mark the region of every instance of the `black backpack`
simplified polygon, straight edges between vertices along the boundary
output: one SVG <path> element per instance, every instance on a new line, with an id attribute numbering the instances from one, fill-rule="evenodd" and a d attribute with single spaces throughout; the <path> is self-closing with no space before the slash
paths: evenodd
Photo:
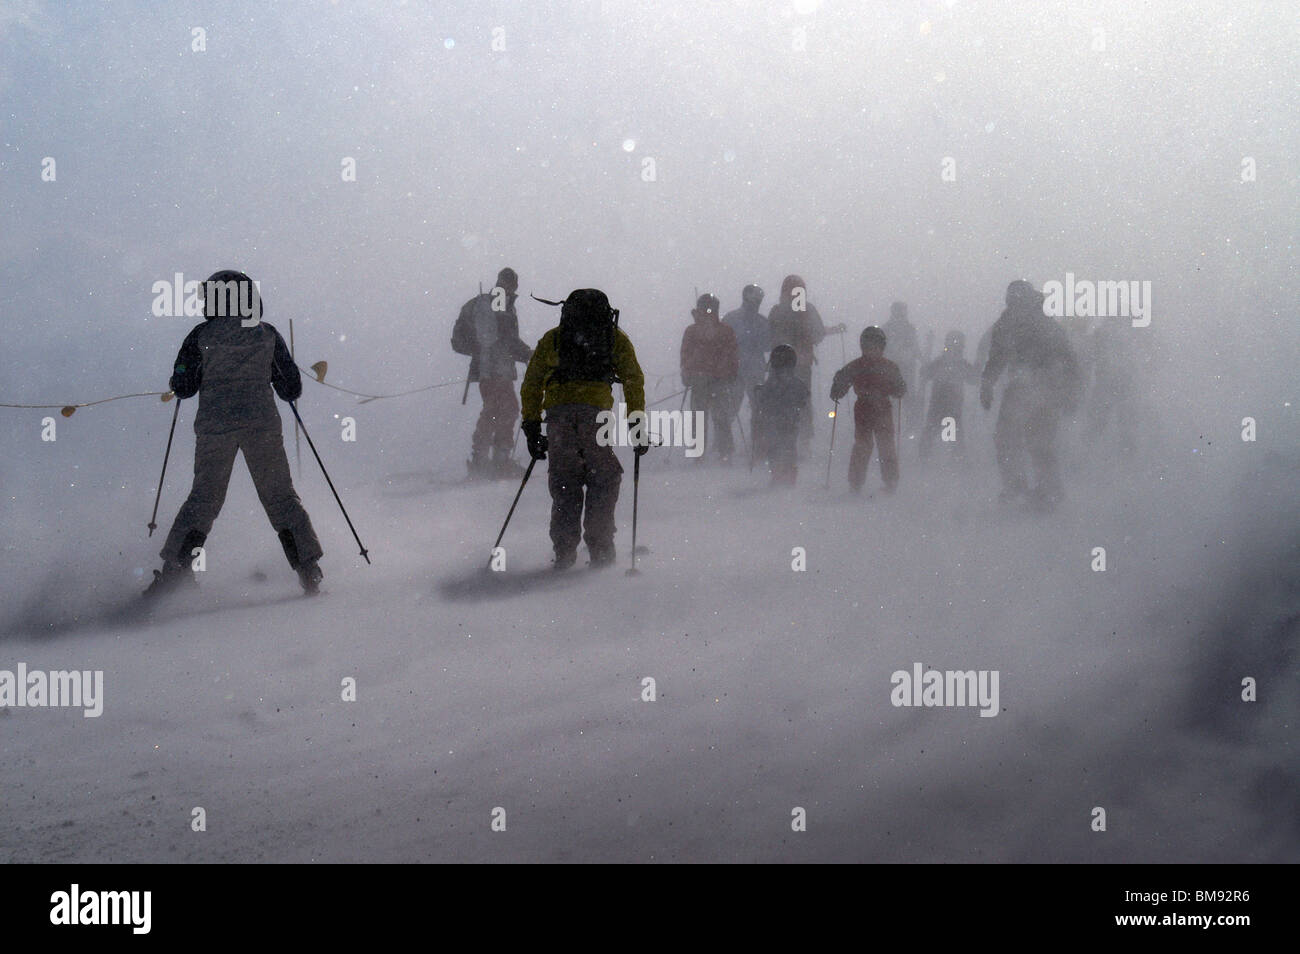
<path id="1" fill-rule="evenodd" d="M 554 373 L 554 380 L 558 383 L 582 381 L 616 383 L 617 377 L 614 366 L 614 344 L 620 311 L 611 307 L 605 293 L 596 289 L 580 289 L 574 291 L 562 302 L 550 302 L 543 299 L 535 299 L 551 305 L 562 305 L 558 339 L 558 365 Z"/>

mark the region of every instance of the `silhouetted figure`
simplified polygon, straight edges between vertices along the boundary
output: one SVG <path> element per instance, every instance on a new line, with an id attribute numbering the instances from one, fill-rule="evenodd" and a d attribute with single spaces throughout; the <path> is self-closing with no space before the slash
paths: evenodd
<path id="1" fill-rule="evenodd" d="M 1005 371 L 1008 380 L 1002 394 L 994 441 L 1003 485 L 1002 500 L 1011 500 L 1025 494 L 1038 506 L 1051 509 L 1063 496 L 1057 448 L 1057 431 L 1062 413 L 1072 413 L 1077 406 L 1080 383 L 1077 361 L 1063 328 L 1043 312 L 1043 295 L 1023 279 L 1010 283 L 1006 297 L 1007 306 L 991 330 L 989 360 L 983 371 L 980 396 L 983 408 L 991 408 L 995 383 Z M 1036 481 L 1031 490 L 1026 464 L 1031 462 Z"/>
<path id="2" fill-rule="evenodd" d="M 472 455 L 468 465 L 471 477 L 517 477 L 523 469 L 511 459 L 515 437 L 515 423 L 519 415 L 519 403 L 515 393 L 516 362 L 528 362 L 533 351 L 520 339 L 516 309 L 518 278 L 513 269 L 503 268 L 498 274 L 495 288 L 472 298 L 463 305 L 453 328 L 452 347 L 455 352 L 471 356 L 468 381 L 477 382 L 482 400 L 482 407 L 472 438 Z"/>
<path id="3" fill-rule="evenodd" d="M 151 596 L 195 582 L 191 567 L 223 505 L 237 453 L 242 452 L 259 499 L 305 592 L 316 593 L 323 575 L 317 563 L 323 552 L 308 516 L 293 487 L 274 395 L 287 402 L 298 400 L 302 390 L 300 374 L 280 333 L 262 319 L 264 307 L 256 285 L 244 273 L 225 270 L 214 273 L 204 284 L 205 320 L 187 335 L 175 361 L 170 387 L 178 398 L 200 397 L 194 428 L 196 437 L 193 485 L 173 523 L 160 554 L 164 565 L 144 595 Z"/>
<path id="4" fill-rule="evenodd" d="M 860 337 L 861 356 L 837 371 L 833 379 L 830 395 L 835 402 L 844 397 L 851 387 L 857 396 L 854 408 L 854 442 L 850 458 L 848 480 L 853 493 L 860 493 L 864 485 L 874 444 L 878 451 L 882 478 L 887 492 L 894 492 L 899 480 L 899 462 L 893 422 L 891 398 L 901 398 L 906 394 L 907 385 L 896 363 L 883 356 L 888 338 L 882 329 L 872 326 L 864 330 Z"/>
<path id="5" fill-rule="evenodd" d="M 583 289 L 571 292 L 562 304 L 560 325 L 544 333 L 525 371 L 521 389 L 523 428 L 533 460 L 549 459 L 548 484 L 552 499 L 550 534 L 554 548 L 556 569 L 566 569 L 575 563 L 578 543 L 585 539 L 593 568 L 607 566 L 615 562 L 615 512 L 623 470 L 610 443 L 600 440 L 600 414 L 613 408 L 612 383 L 621 382 L 628 415 L 645 411 L 644 377 L 629 337 L 617 326 L 618 313 L 601 290 Z M 634 449 L 640 455 L 648 449 L 648 434 Z M 545 411 L 546 435 L 541 433 Z"/>

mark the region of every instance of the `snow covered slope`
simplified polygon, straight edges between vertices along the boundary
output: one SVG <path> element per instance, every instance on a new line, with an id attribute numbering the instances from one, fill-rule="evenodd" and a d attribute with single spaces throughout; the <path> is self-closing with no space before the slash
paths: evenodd
<path id="1" fill-rule="evenodd" d="M 1295 737 L 1298 582 L 1294 457 L 1191 447 L 1120 478 L 1077 458 L 1062 512 L 1036 517 L 1000 511 L 984 443 L 966 468 L 921 469 L 907 447 L 900 494 L 855 500 L 842 488 L 847 445 L 838 445 L 832 491 L 824 491 L 824 432 L 795 490 L 767 493 L 759 476 L 686 461 L 680 451 L 656 450 L 645 462 L 641 490 L 642 575 L 627 577 L 632 467 L 620 502 L 619 569 L 549 574 L 544 473 L 530 482 L 506 537 L 507 572 L 482 570 L 514 486 L 457 484 L 458 474 L 405 468 L 369 479 L 357 468 L 336 479 L 375 562 L 364 565 L 309 456 L 299 486 L 327 550 L 325 596 L 302 599 L 240 469 L 213 537 L 199 595 L 171 601 L 143 620 L 124 613 L 159 540 L 143 541 L 149 462 L 80 459 L 82 489 L 33 478 L 20 512 L 33 524 L 7 542 L 0 668 L 104 670 L 104 714 L 90 719 L 76 709 L 0 709 L 0 861 L 721 860 L 1295 861 L 1300 855 Z M 917 664 L 942 670 L 998 670 L 999 710 L 894 707 L 890 674 Z M 128 506 L 103 508 L 112 474 L 139 472 Z M 182 494 L 180 475 L 164 495 L 163 528 Z M 1257 678 L 1259 702 L 1241 702 L 1241 679 Z M 1107 571 L 1091 570 L 1095 546 L 1107 548 Z M 206 810 L 206 832 L 191 831 L 193 808 Z M 793 548 L 805 548 L 807 571 L 792 571 Z M 1092 831 L 1093 808 L 1105 808 L 1107 831 Z M 806 810 L 807 831 L 792 831 L 793 809 Z M 344 679 L 356 679 L 356 702 L 342 701 Z M 657 699 L 643 702 L 643 678 L 654 678 Z M 495 808 L 505 809 L 506 831 L 492 831 Z M 178 440 L 177 475 L 187 472 L 186 447 Z"/>

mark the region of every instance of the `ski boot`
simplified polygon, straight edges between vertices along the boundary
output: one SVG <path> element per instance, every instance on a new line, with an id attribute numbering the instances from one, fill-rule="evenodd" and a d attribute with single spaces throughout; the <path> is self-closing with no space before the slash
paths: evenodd
<path id="1" fill-rule="evenodd" d="M 506 457 L 493 460 L 492 467 L 497 478 L 507 480 L 520 480 L 525 472 L 525 468 L 511 458 Z"/>
<path id="2" fill-rule="evenodd" d="M 199 587 L 193 571 L 187 564 L 164 563 L 162 570 L 153 570 L 153 580 L 141 596 L 147 600 L 153 600 L 166 594 L 181 590 L 195 590 Z"/>
<path id="3" fill-rule="evenodd" d="M 605 546 L 588 547 L 590 558 L 590 566 L 593 570 L 612 566 L 615 562 L 616 557 L 614 545 Z"/>
<path id="4" fill-rule="evenodd" d="M 309 596 L 319 594 L 319 585 L 323 578 L 323 574 L 317 562 L 313 561 L 297 568 L 298 577 L 305 594 Z"/>
<path id="5" fill-rule="evenodd" d="M 561 571 L 571 568 L 576 562 L 576 549 L 574 550 L 556 551 L 552 566 L 554 570 Z"/>

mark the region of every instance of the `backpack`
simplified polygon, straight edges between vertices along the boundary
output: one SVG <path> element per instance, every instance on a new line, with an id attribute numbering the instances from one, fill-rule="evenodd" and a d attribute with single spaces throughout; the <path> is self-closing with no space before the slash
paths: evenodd
<path id="1" fill-rule="evenodd" d="M 460 354 L 473 356 L 485 352 L 495 344 L 499 336 L 498 313 L 493 311 L 491 305 L 492 293 L 482 293 L 473 300 L 467 315 L 464 309 L 454 324 L 451 343 L 453 351 Z"/>
<path id="2" fill-rule="evenodd" d="M 554 380 L 559 383 L 582 381 L 613 383 L 617 381 L 614 365 L 614 345 L 619 312 L 611 307 L 605 293 L 596 289 L 574 290 L 563 302 L 545 302 L 562 305 L 557 344 L 558 365 L 554 373 Z"/>

